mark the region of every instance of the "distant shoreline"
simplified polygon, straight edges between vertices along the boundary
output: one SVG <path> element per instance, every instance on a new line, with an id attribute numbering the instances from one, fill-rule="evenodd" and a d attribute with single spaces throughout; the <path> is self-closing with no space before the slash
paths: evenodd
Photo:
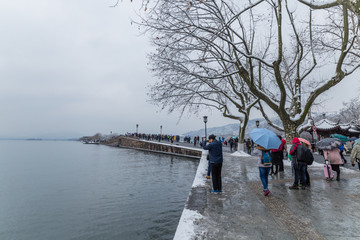
<path id="1" fill-rule="evenodd" d="M 50 138 L 0 138 L 0 141 L 77 141 L 80 139 L 76 138 L 64 139 Z"/>

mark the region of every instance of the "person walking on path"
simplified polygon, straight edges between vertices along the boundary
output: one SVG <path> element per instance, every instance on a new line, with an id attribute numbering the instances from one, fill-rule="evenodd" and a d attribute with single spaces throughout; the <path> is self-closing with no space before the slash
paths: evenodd
<path id="1" fill-rule="evenodd" d="M 271 161 L 270 151 L 266 149 L 259 145 L 256 145 L 256 146 L 253 151 L 254 154 L 258 156 L 258 163 L 260 179 L 262 183 L 263 186 L 264 196 L 268 196 L 270 194 L 270 190 L 268 188 L 268 178 L 271 166 L 272 166 Z M 264 158 L 266 158 L 266 157 L 270 158 L 270 164 L 268 165 L 264 165 Z"/>
<path id="2" fill-rule="evenodd" d="M 340 165 L 344 164 L 343 163 L 342 158 L 341 160 L 340 152 L 339 148 L 335 148 L 331 150 L 323 150 L 324 158 L 330 162 L 332 169 L 332 170 L 336 171 L 337 175 L 336 180 L 339 181 L 340 181 Z"/>
<path id="3" fill-rule="evenodd" d="M 295 177 L 294 182 L 292 186 L 289 186 L 289 189 L 299 189 L 299 180 L 300 182 L 302 190 L 306 189 L 305 184 L 306 186 L 306 166 L 307 166 L 305 162 L 305 151 L 306 150 L 302 149 L 306 147 L 302 146 L 298 138 L 294 137 L 296 138 L 293 138 L 293 144 L 291 148 L 289 153 L 289 157 L 292 161 L 292 168 L 294 173 L 295 171 Z"/>
<path id="4" fill-rule="evenodd" d="M 237 151 L 238 147 L 238 140 L 239 140 L 237 136 L 234 140 L 234 150 Z"/>
<path id="5" fill-rule="evenodd" d="M 251 144 L 252 146 L 251 141 L 250 139 L 247 139 L 246 143 L 247 153 L 250 154 L 251 154 Z"/>
<path id="6" fill-rule="evenodd" d="M 209 137 L 209 143 L 208 145 L 204 144 L 203 147 L 204 150 L 209 150 L 209 160 L 211 164 L 211 172 L 212 178 L 213 188 L 212 192 L 217 193 L 221 193 L 222 191 L 222 187 L 221 174 L 223 159 L 222 146 L 221 142 L 217 141 L 215 135 L 211 134 Z"/>
<path id="7" fill-rule="evenodd" d="M 354 148 L 352 149 L 350 157 L 350 160 L 353 167 L 355 166 L 355 160 L 357 163 L 360 171 L 360 144 L 358 144 L 360 143 L 356 144 Z"/>
<path id="8" fill-rule="evenodd" d="M 271 168 L 270 175 L 275 174 L 276 174 L 279 172 L 279 168 L 283 159 L 283 152 L 284 146 L 286 142 L 287 141 L 282 141 L 281 135 L 280 137 L 278 134 L 279 139 L 281 140 L 281 144 L 279 148 L 277 149 L 272 149 L 271 152 L 272 167 Z M 274 172 L 274 168 L 275 166 L 275 170 Z"/>
<path id="9" fill-rule="evenodd" d="M 340 153 L 340 155 L 344 165 L 345 163 L 346 165 L 347 161 L 344 156 L 343 154 L 344 150 L 344 144 L 343 144 L 339 147 Z"/>
<path id="10" fill-rule="evenodd" d="M 194 146 L 196 146 L 197 141 L 197 137 L 195 135 L 193 142 L 194 142 Z"/>
<path id="11" fill-rule="evenodd" d="M 229 140 L 230 149 L 231 153 L 233 151 L 234 141 L 232 138 Z"/>

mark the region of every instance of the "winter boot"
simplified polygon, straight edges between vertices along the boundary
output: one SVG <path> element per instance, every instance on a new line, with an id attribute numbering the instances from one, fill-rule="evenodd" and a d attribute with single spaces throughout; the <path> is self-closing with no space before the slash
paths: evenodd
<path id="1" fill-rule="evenodd" d="M 297 185 L 293 184 L 295 185 L 289 186 L 289 190 L 290 189 L 298 190 L 299 189 L 298 185 Z"/>

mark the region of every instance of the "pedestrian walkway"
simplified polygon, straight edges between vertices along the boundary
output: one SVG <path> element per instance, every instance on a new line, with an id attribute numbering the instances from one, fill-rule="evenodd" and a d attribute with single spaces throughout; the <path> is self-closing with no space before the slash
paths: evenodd
<path id="1" fill-rule="evenodd" d="M 311 187 L 304 190 L 291 190 L 287 188 L 294 182 L 289 162 L 285 161 L 285 172 L 269 177 L 269 188 L 271 193 L 267 198 L 263 194 L 262 187 L 259 176 L 256 157 L 235 157 L 228 153 L 224 153 L 223 174 L 223 194 L 217 194 L 211 193 L 211 180 L 205 180 L 206 160 L 202 158 L 199 167 L 188 201 L 174 239 L 184 239 L 184 235 L 188 239 L 288 239 L 360 239 L 360 171 L 341 168 L 341 181 L 326 182 L 323 175 L 323 165 L 315 162 L 309 169 L 311 181 Z M 189 211 L 196 213 L 193 217 L 189 216 Z M 201 179 L 203 184 L 198 183 Z"/>

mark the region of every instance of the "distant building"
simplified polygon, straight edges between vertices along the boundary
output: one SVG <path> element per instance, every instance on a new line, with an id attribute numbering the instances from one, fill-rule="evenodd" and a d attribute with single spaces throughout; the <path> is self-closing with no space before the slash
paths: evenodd
<path id="1" fill-rule="evenodd" d="M 331 134 L 340 134 L 349 137 L 356 137 L 358 138 L 360 134 L 360 125 L 354 123 L 353 121 L 349 123 L 344 124 L 340 123 L 336 123 L 324 118 L 313 124 L 313 120 L 309 119 L 307 123 L 303 125 L 301 125 L 298 129 L 299 133 L 305 131 L 310 133 L 313 137 L 313 139 L 319 140 L 324 137 L 330 137 Z"/>

